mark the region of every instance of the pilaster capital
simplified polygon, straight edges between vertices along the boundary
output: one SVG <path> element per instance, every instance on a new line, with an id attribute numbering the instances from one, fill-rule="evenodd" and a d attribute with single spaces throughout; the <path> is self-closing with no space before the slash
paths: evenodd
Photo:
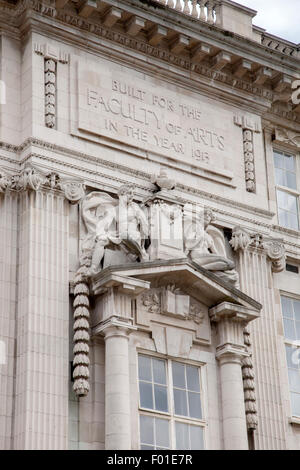
<path id="1" fill-rule="evenodd" d="M 241 364 L 242 358 L 249 356 L 244 342 L 244 329 L 248 322 L 258 317 L 259 313 L 257 310 L 248 308 L 241 305 L 234 304 L 227 302 L 222 302 L 222 303 L 210 309 L 209 313 L 211 320 L 217 324 L 218 345 L 216 355 L 217 359 L 226 363 L 233 362 Z"/>
<path id="2" fill-rule="evenodd" d="M 272 271 L 276 273 L 283 271 L 285 269 L 286 259 L 285 247 L 283 241 L 278 239 L 269 239 L 262 242 L 262 245 L 266 252 L 268 258 L 272 264 Z"/>
<path id="3" fill-rule="evenodd" d="M 28 190 L 37 191 L 42 188 L 49 191 L 57 190 L 62 192 L 67 200 L 71 203 L 74 204 L 78 203 L 85 193 L 85 186 L 82 181 L 78 180 L 64 179 L 60 177 L 60 175 L 54 172 L 45 173 L 31 165 L 28 165 L 17 174 L 10 174 L 2 169 L 0 169 L 0 193 L 4 193 L 8 191 L 13 191 L 20 192 Z"/>
<path id="4" fill-rule="evenodd" d="M 100 335 L 104 336 L 105 342 L 108 338 L 115 337 L 121 337 L 129 339 L 129 335 L 138 329 L 130 323 L 121 321 L 116 318 L 112 317 L 112 318 L 105 322 L 101 324 L 96 326 L 93 330 L 93 335 Z"/>
<path id="5" fill-rule="evenodd" d="M 229 243 L 232 247 L 234 251 L 243 250 L 245 250 L 250 245 L 252 241 L 251 236 L 247 230 L 240 226 L 233 228 L 232 235 L 232 237 Z"/>
<path id="6" fill-rule="evenodd" d="M 220 365 L 229 364 L 237 364 L 241 366 L 242 366 L 242 362 L 244 358 L 249 356 L 249 353 L 243 348 L 236 347 L 232 345 L 224 345 L 218 347 L 216 353 L 216 359 L 219 361 Z"/>
<path id="7" fill-rule="evenodd" d="M 232 233 L 232 237 L 230 243 L 234 251 L 245 250 L 249 248 L 259 249 L 265 252 L 268 260 L 272 262 L 272 271 L 276 273 L 284 270 L 285 266 L 286 259 L 284 241 L 281 239 L 271 238 L 259 233 L 251 233 L 246 229 L 242 227 L 238 226 L 233 229 Z"/>

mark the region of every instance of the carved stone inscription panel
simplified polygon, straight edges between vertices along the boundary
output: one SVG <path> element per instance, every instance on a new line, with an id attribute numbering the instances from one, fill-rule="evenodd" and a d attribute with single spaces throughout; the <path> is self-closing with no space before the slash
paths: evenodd
<path id="1" fill-rule="evenodd" d="M 141 74 L 136 75 L 130 70 L 115 64 L 111 67 L 109 62 L 100 60 L 97 62 L 76 60 L 72 66 L 77 72 L 77 90 L 74 90 L 77 95 L 77 133 L 92 139 L 103 137 L 177 160 L 203 167 L 210 167 L 232 178 L 233 158 L 239 159 L 241 154 L 241 140 L 233 121 L 233 111 L 229 106 L 223 105 L 198 94 Z"/>

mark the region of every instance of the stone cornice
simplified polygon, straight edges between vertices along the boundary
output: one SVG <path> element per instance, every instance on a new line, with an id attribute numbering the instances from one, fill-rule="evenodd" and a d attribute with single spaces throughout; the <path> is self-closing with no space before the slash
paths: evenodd
<path id="1" fill-rule="evenodd" d="M 21 158 L 19 163 L 23 164 L 30 163 L 31 159 L 36 159 L 40 161 L 47 161 L 52 164 L 55 163 L 60 167 L 61 166 L 78 171 L 82 171 L 82 165 L 73 163 L 66 162 L 65 159 L 58 159 L 39 154 L 35 152 L 31 152 L 22 159 L 21 153 L 32 146 L 45 149 L 68 156 L 73 157 L 80 161 L 97 163 L 99 167 L 118 170 L 118 173 L 135 177 L 144 180 L 142 184 L 135 183 L 136 187 L 148 192 L 150 190 L 151 178 L 151 174 L 140 170 L 136 170 L 120 164 L 84 153 L 34 138 L 30 138 L 19 146 L 11 145 L 0 141 L 0 148 L 19 154 Z M 177 188 L 182 193 L 198 196 L 208 201 L 213 201 L 217 204 L 219 203 L 228 207 L 245 211 L 250 214 L 270 219 L 274 216 L 273 212 L 250 206 L 231 199 L 212 194 L 205 191 L 182 184 L 178 184 Z M 101 170 L 99 174 L 119 184 L 124 184 L 129 181 L 127 178 L 117 177 L 110 175 L 105 175 Z M 91 170 L 85 169 L 86 174 L 90 173 L 94 181 L 95 170 Z M 180 195 L 183 203 L 191 201 L 185 198 L 183 194 Z M 251 223 L 253 219 L 241 217 L 241 219 Z M 228 212 L 222 211 L 224 214 Z M 0 155 L 0 162 L 2 158 Z"/>
<path id="2" fill-rule="evenodd" d="M 74 10 L 66 9 L 56 9 L 53 2 L 48 5 L 37 0 L 23 0 L 18 6 L 16 17 L 27 11 L 26 17 L 22 16 L 20 26 L 24 34 L 33 29 L 39 32 L 43 31 L 42 25 L 50 38 L 52 33 L 58 39 L 60 35 L 64 41 L 75 40 L 78 45 L 81 41 L 86 46 L 86 34 L 90 35 L 89 49 L 97 48 L 95 38 L 126 47 L 128 52 L 133 51 L 142 55 L 147 55 L 163 63 L 171 64 L 191 73 L 196 86 L 206 87 L 217 88 L 220 96 L 228 94 L 231 98 L 246 100 L 253 109 L 257 108 L 257 112 L 262 113 L 266 111 L 277 94 L 269 87 L 262 86 L 250 81 L 237 77 L 229 71 L 213 70 L 210 63 L 196 63 L 189 57 L 190 53 L 176 54 L 169 50 L 158 46 L 154 46 L 141 38 L 133 37 L 118 30 L 106 27 L 97 20 L 91 20 L 78 15 Z M 202 43 L 209 43 L 214 47 L 235 55 L 242 56 L 263 68 L 270 67 L 277 73 L 282 73 L 282 54 L 255 41 L 225 31 L 217 26 L 201 22 L 201 29 L 199 29 L 199 21 L 186 15 L 180 15 L 180 22 L 178 22 L 178 12 L 158 4 L 156 9 L 129 1 L 116 2 L 112 0 L 109 4 L 128 9 L 129 13 L 137 13 L 146 15 L 157 24 L 161 24 L 179 34 L 185 34 L 193 40 Z M 278 115 L 287 119 L 300 122 L 300 114 L 290 109 L 283 110 L 275 104 L 272 110 L 273 114 Z M 298 69 L 297 58 L 289 56 L 285 56 L 286 67 L 290 67 L 289 75 L 296 74 Z M 83 38 L 74 35 L 73 27 L 81 29 L 85 33 Z M 197 83 L 197 75 L 205 78 L 207 83 Z M 56 24 L 48 23 L 47 18 L 58 20 Z M 256 104 L 252 96 L 260 98 L 261 102 Z M 106 50 L 102 42 L 102 52 Z M 70 26 L 62 28 L 62 24 Z M 236 91 L 232 95 L 232 89 Z M 13 9 L 9 8 L 10 14 Z"/>

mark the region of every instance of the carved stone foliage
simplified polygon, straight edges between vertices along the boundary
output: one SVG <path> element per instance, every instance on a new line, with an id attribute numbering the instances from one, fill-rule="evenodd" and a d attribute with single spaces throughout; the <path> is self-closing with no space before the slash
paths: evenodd
<path id="1" fill-rule="evenodd" d="M 272 264 L 272 271 L 276 273 L 284 270 L 286 261 L 285 248 L 283 240 L 279 239 L 270 238 L 260 234 L 256 233 L 250 233 L 245 229 L 241 227 L 235 227 L 232 232 L 232 239 L 230 240 L 230 244 L 235 251 L 248 249 L 246 248 L 250 247 L 265 250 L 268 258 Z"/>
<path id="2" fill-rule="evenodd" d="M 80 199 L 84 196 L 85 188 L 84 184 L 80 181 L 64 179 L 60 177 L 57 173 L 53 172 L 46 174 L 31 166 L 27 166 L 18 174 L 11 175 L 0 169 L 0 194 L 10 190 L 15 191 L 19 191 L 32 190 L 36 191 L 42 188 L 62 191 L 67 199 L 73 204 L 78 203 Z"/>
<path id="3" fill-rule="evenodd" d="M 244 156 L 245 172 L 245 176 L 246 188 L 248 192 L 255 192 L 256 188 L 255 168 L 254 153 L 254 147 L 253 134 L 254 132 L 258 133 L 260 132 L 260 128 L 259 124 L 255 121 L 246 116 L 236 115 L 234 117 L 234 123 L 238 126 L 242 128 L 243 136 L 243 148 Z"/>

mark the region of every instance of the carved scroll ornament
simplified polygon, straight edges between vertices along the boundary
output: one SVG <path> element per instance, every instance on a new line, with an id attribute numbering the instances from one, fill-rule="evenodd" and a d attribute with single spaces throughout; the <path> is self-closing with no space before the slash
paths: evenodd
<path id="1" fill-rule="evenodd" d="M 85 187 L 82 182 L 75 180 L 67 180 L 62 178 L 56 173 L 44 173 L 32 166 L 26 166 L 20 173 L 12 175 L 0 169 L 0 194 L 10 190 L 13 191 L 21 191 L 32 190 L 36 191 L 42 188 L 62 191 L 71 204 L 75 204 L 79 202 L 84 195 Z"/>
<path id="2" fill-rule="evenodd" d="M 284 270 L 286 261 L 285 248 L 283 240 L 279 239 L 270 238 L 258 233 L 250 233 L 245 229 L 241 227 L 235 227 L 232 232 L 232 239 L 230 240 L 230 244 L 235 251 L 248 249 L 248 247 L 257 248 L 265 251 L 268 258 L 272 264 L 272 271 L 276 273 L 280 272 Z"/>

